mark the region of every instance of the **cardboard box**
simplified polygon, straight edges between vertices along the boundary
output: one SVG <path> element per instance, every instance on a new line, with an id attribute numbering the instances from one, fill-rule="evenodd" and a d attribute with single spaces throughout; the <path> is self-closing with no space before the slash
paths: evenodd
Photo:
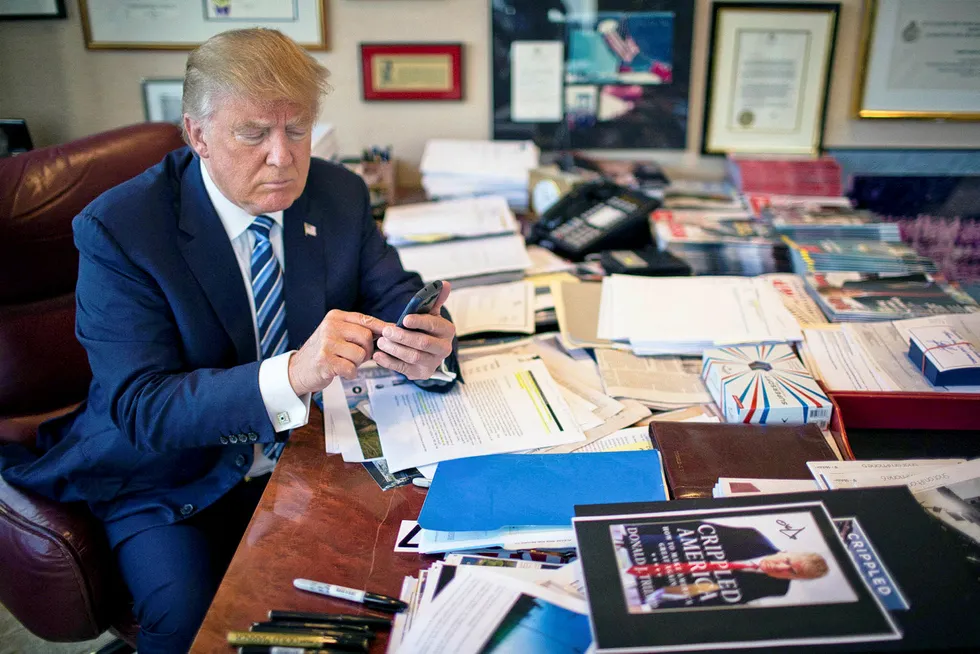
<path id="1" fill-rule="evenodd" d="M 832 408 L 831 403 L 789 345 L 735 346 L 704 351 L 701 376 L 714 400 L 729 423 L 776 424 L 814 424 L 825 430 L 831 418 Z"/>

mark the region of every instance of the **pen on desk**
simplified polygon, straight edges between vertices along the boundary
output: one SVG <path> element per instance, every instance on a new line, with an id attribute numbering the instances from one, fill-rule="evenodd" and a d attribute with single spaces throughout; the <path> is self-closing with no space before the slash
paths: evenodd
<path id="1" fill-rule="evenodd" d="M 357 616 L 345 614 L 329 614 L 309 612 L 270 610 L 267 617 L 272 621 L 283 621 L 306 622 L 352 625 L 362 625 L 377 629 L 391 629 L 391 619 L 386 617 L 364 616 Z"/>
<path id="2" fill-rule="evenodd" d="M 371 609 L 393 613 L 404 611 L 409 607 L 405 602 L 391 597 L 336 585 L 304 579 L 294 579 L 293 584 L 298 589 L 331 597 L 360 603 Z"/>
<path id="3" fill-rule="evenodd" d="M 318 632 L 314 635 L 324 635 L 355 639 L 360 638 L 373 639 L 377 636 L 369 627 L 332 625 L 314 623 L 269 621 L 271 622 L 257 622 L 252 624 L 251 631 L 262 632 L 286 632 L 290 633 L 305 632 Z"/>
<path id="4" fill-rule="evenodd" d="M 368 638 L 374 638 L 374 629 L 365 624 L 342 624 L 335 622 L 309 622 L 301 620 L 271 620 L 268 622 L 253 622 L 252 627 L 285 627 L 288 629 L 334 629 L 348 634 L 355 635 L 364 636 Z"/>
<path id="5" fill-rule="evenodd" d="M 228 645 L 237 646 L 257 645 L 295 647 L 309 649 L 323 649 L 330 646 L 336 651 L 367 651 L 366 639 L 364 646 L 339 641 L 335 638 L 327 636 L 320 636 L 286 633 L 273 633 L 230 631 L 227 636 Z"/>

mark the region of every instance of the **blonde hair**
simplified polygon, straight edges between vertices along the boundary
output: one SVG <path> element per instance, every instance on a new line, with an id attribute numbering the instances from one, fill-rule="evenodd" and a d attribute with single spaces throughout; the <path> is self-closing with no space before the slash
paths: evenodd
<path id="1" fill-rule="evenodd" d="M 829 571 L 829 567 L 824 557 L 816 553 L 791 553 L 791 555 L 797 558 L 801 561 L 801 577 L 808 579 L 816 579 L 825 576 Z"/>
<path id="2" fill-rule="evenodd" d="M 183 87 L 182 111 L 193 119 L 207 124 L 217 107 L 220 99 L 228 97 L 273 104 L 287 103 L 306 109 L 312 121 L 318 117 L 322 96 L 331 90 L 327 81 L 329 71 L 289 37 L 276 30 L 261 28 L 225 31 L 209 39 L 190 54 L 187 61 Z"/>

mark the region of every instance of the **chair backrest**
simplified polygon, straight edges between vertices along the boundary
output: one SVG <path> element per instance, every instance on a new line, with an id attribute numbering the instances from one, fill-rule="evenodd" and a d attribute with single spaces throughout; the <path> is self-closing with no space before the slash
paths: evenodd
<path id="1" fill-rule="evenodd" d="M 74 292 L 78 269 L 78 253 L 74 246 L 71 221 L 90 202 L 110 188 L 137 175 L 161 160 L 166 153 L 183 145 L 178 127 L 164 123 L 144 123 L 97 134 L 62 145 L 34 150 L 15 157 L 0 159 L 0 418 L 41 413 L 73 404 L 85 398 L 91 375 L 86 355 L 74 336 Z"/>

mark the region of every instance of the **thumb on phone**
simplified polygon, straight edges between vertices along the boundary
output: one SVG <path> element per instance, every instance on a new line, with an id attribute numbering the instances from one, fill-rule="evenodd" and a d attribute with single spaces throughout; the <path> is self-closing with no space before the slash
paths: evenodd
<path id="1" fill-rule="evenodd" d="M 439 315 L 442 307 L 448 298 L 451 290 L 451 283 L 447 281 L 443 281 L 443 282 L 440 294 L 429 313 L 432 315 Z"/>

